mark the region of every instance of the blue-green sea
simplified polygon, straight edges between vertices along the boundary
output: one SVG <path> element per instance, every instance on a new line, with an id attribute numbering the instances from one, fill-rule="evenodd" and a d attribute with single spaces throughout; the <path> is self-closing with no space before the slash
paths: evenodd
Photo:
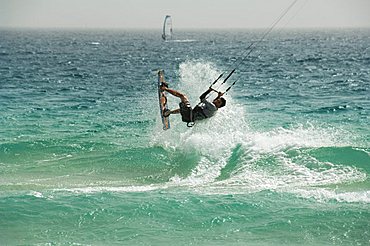
<path id="1" fill-rule="evenodd" d="M 0 245 L 370 245 L 370 29 L 275 30 L 259 42 L 265 30 L 176 30 L 172 41 L 162 41 L 160 30 L 44 30 L 2 29 L 0 36 Z M 198 98 L 220 74 L 230 72 L 235 67 L 235 72 L 225 84 L 218 83 L 213 87 L 222 91 L 237 81 L 225 97 L 228 103 L 215 116 L 188 128 L 179 115 L 170 115 L 171 129 L 162 130 L 157 94 L 157 70 L 163 68 L 170 87 L 187 94 L 193 107 L 198 103 Z M 169 95 L 168 102 L 171 109 L 178 108 L 179 99 Z M 253 43 L 254 50 L 248 55 L 248 47 Z"/>

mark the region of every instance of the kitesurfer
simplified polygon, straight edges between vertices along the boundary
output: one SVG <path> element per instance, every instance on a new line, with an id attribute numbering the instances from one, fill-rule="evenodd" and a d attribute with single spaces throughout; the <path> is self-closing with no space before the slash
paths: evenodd
<path id="1" fill-rule="evenodd" d="M 174 110 L 170 110 L 168 109 L 163 112 L 163 116 L 167 117 L 172 114 L 176 114 L 180 113 L 182 117 L 182 121 L 187 122 L 190 127 L 189 123 L 193 123 L 197 121 L 212 117 L 216 113 L 218 109 L 224 107 L 226 104 L 226 100 L 222 97 L 224 93 L 216 91 L 211 87 L 200 96 L 200 103 L 193 108 L 192 108 L 188 99 L 186 95 L 178 91 L 168 88 L 167 83 L 162 83 L 161 90 L 165 91 L 179 98 L 180 98 L 181 102 L 179 104 L 179 108 Z M 206 96 L 213 91 L 218 93 L 217 97 L 211 102 L 206 100 Z"/>

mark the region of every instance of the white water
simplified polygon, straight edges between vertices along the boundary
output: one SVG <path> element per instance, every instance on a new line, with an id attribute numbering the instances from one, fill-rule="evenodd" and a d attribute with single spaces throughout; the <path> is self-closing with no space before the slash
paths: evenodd
<path id="1" fill-rule="evenodd" d="M 337 140 L 344 134 L 338 130 L 318 127 L 312 124 L 300 125 L 288 129 L 280 127 L 266 132 L 253 132 L 248 125 L 247 109 L 235 101 L 231 93 L 226 96 L 227 106 L 223 108 L 213 117 L 197 124 L 192 128 L 187 128 L 185 123 L 181 122 L 180 115 L 171 115 L 172 129 L 154 134 L 153 143 L 162 146 L 170 151 L 181 151 L 191 154 L 197 153 L 201 157 L 199 162 L 188 177 L 182 178 L 175 175 L 165 186 L 184 186 L 208 193 L 247 193 L 268 190 L 293 193 L 305 197 L 336 199 L 342 201 L 353 201 L 370 202 L 369 193 L 359 192 L 342 193 L 323 187 L 363 181 L 367 178 L 365 173 L 353 167 L 337 165 L 329 162 L 321 162 L 303 150 L 307 148 L 336 147 L 346 146 L 345 142 Z M 180 83 L 173 88 L 187 94 L 193 107 L 198 101 L 198 97 L 220 73 L 212 64 L 200 61 L 188 61 L 180 65 L 179 72 Z M 226 180 L 217 180 L 228 163 L 234 149 L 240 145 L 242 152 L 234 169 Z M 177 107 L 178 99 L 169 95 L 169 103 L 171 108 Z M 297 151 L 297 155 L 293 158 L 288 156 L 287 151 Z M 316 168 L 309 168 L 312 164 Z M 159 122 L 157 128 L 161 127 Z"/>

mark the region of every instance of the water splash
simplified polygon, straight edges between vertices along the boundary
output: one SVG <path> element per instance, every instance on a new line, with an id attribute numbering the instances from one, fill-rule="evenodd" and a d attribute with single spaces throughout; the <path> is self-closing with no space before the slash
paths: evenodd
<path id="1" fill-rule="evenodd" d="M 173 176 L 166 185 L 171 186 L 183 186 L 192 187 L 199 191 L 224 194 L 249 192 L 258 192 L 264 190 L 271 190 L 295 193 L 299 190 L 311 190 L 315 187 L 366 181 L 366 174 L 356 168 L 328 162 L 323 162 L 309 154 L 299 151 L 303 149 L 312 149 L 324 147 L 342 147 L 349 144 L 342 139 L 344 134 L 341 130 L 315 126 L 311 123 L 297 125 L 286 128 L 281 127 L 266 131 L 252 131 L 248 124 L 246 109 L 233 100 L 232 93 L 226 96 L 227 106 L 221 109 L 213 118 L 198 123 L 192 128 L 186 128 L 185 123 L 181 122 L 180 117 L 172 116 L 172 129 L 164 133 L 154 134 L 154 143 L 159 144 L 170 151 L 184 151 L 190 155 L 195 154 L 200 156 L 198 163 L 187 177 Z M 211 63 L 199 61 L 188 61 L 181 64 L 179 70 L 179 83 L 176 89 L 185 92 L 193 105 L 200 99 L 196 98 L 209 86 L 212 79 L 217 77 L 220 73 Z M 239 145 L 241 153 L 234 164 L 230 164 L 233 152 Z M 301 196 L 308 192 L 298 192 Z M 328 194 L 325 190 L 322 195 Z M 292 150 L 296 153 L 291 155 Z M 171 96 L 170 101 L 174 100 Z"/>

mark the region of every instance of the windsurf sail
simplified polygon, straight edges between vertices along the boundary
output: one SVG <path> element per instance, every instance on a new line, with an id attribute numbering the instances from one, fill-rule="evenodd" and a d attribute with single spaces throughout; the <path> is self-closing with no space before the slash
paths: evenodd
<path id="1" fill-rule="evenodd" d="M 163 40 L 167 40 L 172 39 L 173 32 L 172 25 L 172 19 L 170 15 L 166 15 L 164 20 L 163 29 L 162 38 Z"/>

